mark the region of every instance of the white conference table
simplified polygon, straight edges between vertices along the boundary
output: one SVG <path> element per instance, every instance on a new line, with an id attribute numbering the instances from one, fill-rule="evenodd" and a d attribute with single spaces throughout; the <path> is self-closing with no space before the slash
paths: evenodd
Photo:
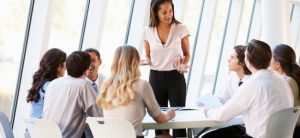
<path id="1" fill-rule="evenodd" d="M 192 138 L 191 128 L 203 128 L 214 127 L 225 126 L 244 123 L 243 122 L 242 117 L 237 117 L 229 121 L 230 122 L 223 123 L 210 119 L 205 116 L 201 107 L 199 108 L 189 108 L 185 107 L 180 109 L 176 111 L 176 114 L 175 118 L 167 122 L 159 124 L 157 123 L 147 114 L 144 118 L 142 125 L 143 129 L 178 129 L 187 128 L 188 130 L 188 138 Z"/>

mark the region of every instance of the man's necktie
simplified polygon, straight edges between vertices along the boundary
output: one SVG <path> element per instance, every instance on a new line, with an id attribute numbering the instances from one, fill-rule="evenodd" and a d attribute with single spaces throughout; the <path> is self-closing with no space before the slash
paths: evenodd
<path id="1" fill-rule="evenodd" d="M 97 87 L 96 83 L 93 82 L 92 85 L 96 93 L 98 94 L 98 85 Z"/>
<path id="2" fill-rule="evenodd" d="M 238 83 L 238 86 L 242 85 L 243 83 L 241 79 Z"/>

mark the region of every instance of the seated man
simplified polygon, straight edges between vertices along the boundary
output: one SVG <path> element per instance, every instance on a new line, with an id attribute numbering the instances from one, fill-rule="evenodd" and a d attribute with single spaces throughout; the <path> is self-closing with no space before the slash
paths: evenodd
<path id="1" fill-rule="evenodd" d="M 266 137 L 266 123 L 269 116 L 273 113 L 284 108 L 288 108 L 293 106 L 293 98 L 291 90 L 289 86 L 285 80 L 273 72 L 267 69 L 271 61 L 272 53 L 269 45 L 264 42 L 257 40 L 251 40 L 247 45 L 245 56 L 245 62 L 248 69 L 253 73 L 250 79 L 238 89 L 238 91 L 222 106 L 218 108 L 208 108 L 204 110 L 207 117 L 221 122 L 226 122 L 238 115 L 243 115 L 244 122 L 245 124 L 246 132 L 242 133 L 235 133 L 223 131 L 222 133 L 209 133 L 209 135 L 204 135 L 203 138 L 222 137 L 228 137 L 232 138 L 239 137 L 239 138 L 244 137 Z"/>
<path id="2" fill-rule="evenodd" d="M 90 65 L 88 74 L 86 78 L 94 88 L 97 94 L 99 94 L 101 87 L 105 79 L 105 76 L 101 73 L 99 73 L 99 66 L 100 66 L 102 62 L 99 51 L 93 48 L 89 48 L 84 51 L 87 52 L 88 52 L 91 57 L 91 65 Z"/>
<path id="3" fill-rule="evenodd" d="M 239 87 L 240 86 L 249 79 L 251 73 L 246 66 L 244 59 L 245 55 L 244 54 L 246 47 L 241 45 L 236 45 L 238 46 L 235 46 L 228 60 L 228 66 L 230 71 L 231 71 L 226 82 L 226 86 L 225 86 L 223 91 L 218 91 L 220 92 L 215 93 L 215 95 L 210 95 L 204 96 L 198 99 L 197 102 L 198 105 L 212 107 L 218 107 L 222 105 L 228 101 L 236 92 Z"/>
<path id="4" fill-rule="evenodd" d="M 92 86 L 84 79 L 87 74 L 91 61 L 90 55 L 88 53 L 80 51 L 76 51 L 67 57 L 66 64 L 68 76 L 57 79 L 52 81 L 49 85 L 45 97 L 43 114 L 43 118 L 53 121 L 58 124 L 62 132 L 63 137 L 70 138 L 78 138 L 82 136 L 85 127 L 86 117 L 91 116 L 96 117 L 103 116 L 101 108 L 97 106 L 95 102 L 97 95 L 94 90 Z"/>
<path id="5" fill-rule="evenodd" d="M 101 87 L 105 79 L 105 76 L 101 73 L 99 73 L 99 66 L 101 65 L 102 61 L 100 54 L 98 50 L 93 48 L 88 48 L 83 51 L 87 52 L 91 57 L 91 63 L 89 69 L 89 71 L 86 77 L 86 80 L 92 85 L 94 89 L 97 94 L 98 95 L 101 89 Z M 93 136 L 87 123 L 85 128 L 84 133 L 82 137 L 83 138 L 92 138 Z"/>
<path id="6" fill-rule="evenodd" d="M 246 49 L 246 47 L 241 45 L 237 45 L 239 46 L 235 46 L 228 60 L 229 70 L 232 71 L 226 83 L 226 87 L 224 91 L 214 94 L 217 96 L 221 103 L 226 103 L 236 92 L 239 87 L 245 82 L 249 79 L 251 73 L 246 66 L 245 62 L 244 61 L 245 55 L 244 53 Z"/>
<path id="7" fill-rule="evenodd" d="M 230 71 L 231 71 L 228 78 L 226 82 L 225 90 L 217 92 L 214 96 L 203 96 L 205 97 L 199 99 L 199 103 L 203 104 L 205 106 L 214 107 L 218 107 L 224 104 L 237 92 L 238 88 L 250 78 L 251 73 L 246 66 L 245 62 L 244 62 L 246 46 L 238 45 L 234 47 L 229 59 L 228 60 L 228 66 Z M 234 126 L 230 126 L 207 133 L 207 135 L 210 133 L 222 133 L 219 131 L 224 131 L 224 130 L 228 131 L 232 131 L 236 132 L 237 131 L 241 131 L 245 133 L 245 130 L 243 126 L 239 125 L 232 125 Z"/>

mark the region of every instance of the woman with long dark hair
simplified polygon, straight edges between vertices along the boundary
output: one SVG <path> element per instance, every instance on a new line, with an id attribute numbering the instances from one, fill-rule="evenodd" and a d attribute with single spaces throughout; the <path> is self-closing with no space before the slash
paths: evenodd
<path id="1" fill-rule="evenodd" d="M 294 98 L 294 106 L 299 106 L 300 104 L 300 96 L 299 92 L 300 88 L 300 68 L 298 64 L 297 66 L 296 59 L 296 55 L 293 49 L 289 46 L 284 44 L 280 44 L 275 47 L 273 51 L 273 57 L 271 61 L 270 67 L 277 72 L 283 76 L 288 82 L 291 88 Z M 299 138 L 300 136 L 300 122 L 298 119 L 298 122 L 294 132 L 294 138 Z"/>
<path id="2" fill-rule="evenodd" d="M 190 67 L 188 64 L 190 59 L 189 44 L 189 38 L 190 34 L 187 27 L 179 22 L 174 15 L 174 5 L 172 0 L 151 0 L 150 11 L 149 25 L 145 28 L 144 35 L 144 47 L 146 55 L 144 62 L 141 64 L 150 65 L 149 81 L 153 89 L 156 98 L 160 106 L 167 107 L 169 102 L 171 107 L 184 107 L 186 100 L 186 84 L 185 80 L 184 75 Z M 173 130 L 173 137 L 186 137 L 186 129 Z M 169 134 L 168 130 L 164 130 L 160 131 L 156 131 L 156 135 L 163 134 Z"/>
<path id="3" fill-rule="evenodd" d="M 56 48 L 52 48 L 47 51 L 43 56 L 41 60 L 39 65 L 39 69 L 34 73 L 33 78 L 32 86 L 29 90 L 26 100 L 28 103 L 30 102 L 32 106 L 31 112 L 30 113 L 30 117 L 33 118 L 41 118 L 42 116 L 44 101 L 44 97 L 48 84 L 53 80 L 64 75 L 66 68 L 65 62 L 66 60 L 66 53 L 61 50 Z"/>

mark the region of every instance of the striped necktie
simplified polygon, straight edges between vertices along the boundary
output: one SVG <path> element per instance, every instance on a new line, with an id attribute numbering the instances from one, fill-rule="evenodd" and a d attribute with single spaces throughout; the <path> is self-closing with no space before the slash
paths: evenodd
<path id="1" fill-rule="evenodd" d="M 98 87 L 94 81 L 92 84 L 92 85 L 96 93 L 98 94 Z"/>

